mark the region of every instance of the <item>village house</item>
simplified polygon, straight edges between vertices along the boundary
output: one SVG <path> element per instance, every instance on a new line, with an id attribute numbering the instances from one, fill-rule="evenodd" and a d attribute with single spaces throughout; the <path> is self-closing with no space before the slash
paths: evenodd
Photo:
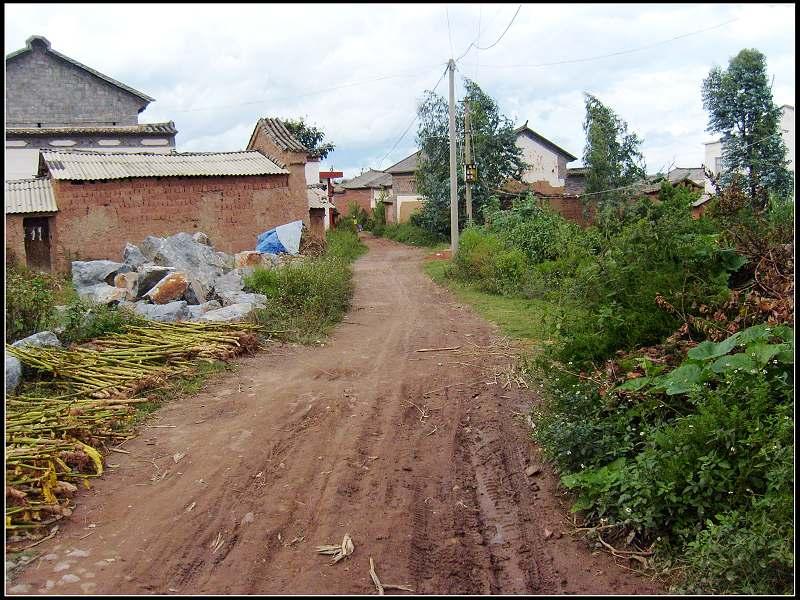
<path id="1" fill-rule="evenodd" d="M 174 150 L 177 131 L 173 122 L 138 124 L 138 115 L 155 99 L 52 49 L 49 41 L 41 36 L 31 36 L 24 47 L 6 56 L 6 107 L 5 180 L 35 177 L 39 168 L 39 149 L 94 149 L 106 152 L 135 152 L 168 153 Z"/>
<path id="2" fill-rule="evenodd" d="M 335 203 L 343 214 L 349 214 L 352 204 L 368 212 L 376 206 L 376 202 L 383 200 L 387 205 L 387 222 L 394 222 L 394 213 L 391 207 L 392 176 L 385 172 L 370 169 L 351 179 L 342 182 L 334 187 L 335 195 Z"/>
<path id="3" fill-rule="evenodd" d="M 127 241 L 137 242 L 149 235 L 168 236 L 181 231 L 206 233 L 218 249 L 231 253 L 254 249 L 258 235 L 268 229 L 295 220 L 310 220 L 305 185 L 301 195 L 290 187 L 290 172 L 257 151 L 217 153 L 114 153 L 69 150 L 41 151 L 38 178 L 6 182 L 6 252 L 32 268 L 67 272 L 72 260 L 89 260 L 120 256 Z"/>
<path id="4" fill-rule="evenodd" d="M 392 206 L 387 209 L 387 222 L 403 223 L 408 222 L 412 214 L 422 206 L 424 199 L 422 195 L 418 194 L 416 184 L 416 172 L 418 167 L 421 151 L 417 151 L 386 169 L 385 172 L 391 175 L 391 194 Z"/>

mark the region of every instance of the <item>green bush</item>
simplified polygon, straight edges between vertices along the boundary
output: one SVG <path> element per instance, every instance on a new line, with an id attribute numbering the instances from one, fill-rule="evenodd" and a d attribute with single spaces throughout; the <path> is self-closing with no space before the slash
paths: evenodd
<path id="1" fill-rule="evenodd" d="M 386 224 L 380 233 L 372 231 L 377 235 L 403 243 L 416 246 L 433 247 L 445 241 L 443 238 L 424 229 L 410 222 L 399 224 Z"/>
<path id="2" fill-rule="evenodd" d="M 97 304 L 76 298 L 67 305 L 65 310 L 58 319 L 64 331 L 59 334 L 59 339 L 64 343 L 81 343 L 103 337 L 110 334 L 124 332 L 127 325 L 143 325 L 147 323 L 147 319 L 126 309 L 101 304 Z"/>
<path id="3" fill-rule="evenodd" d="M 54 310 L 55 302 L 53 290 L 53 278 L 49 275 L 41 273 L 34 273 L 23 268 L 8 267 L 6 271 L 6 342 L 10 343 L 51 327 L 54 319 Z"/>
<path id="4" fill-rule="evenodd" d="M 793 499 L 793 333 L 790 327 L 758 325 L 740 332 L 719 343 L 705 342 L 692 349 L 683 363 L 670 371 L 650 364 L 645 377 L 630 381 L 602 397 L 595 386 L 568 376 L 551 379 L 547 404 L 537 415 L 534 436 L 562 472 L 562 483 L 578 495 L 572 510 L 582 510 L 587 521 L 618 523 L 632 532 L 643 546 L 657 541 L 661 559 L 671 552 L 685 563 L 686 574 L 680 588 L 691 592 L 790 593 L 793 567 L 791 514 Z"/>
<path id="5" fill-rule="evenodd" d="M 336 228 L 328 231 L 326 235 L 326 256 L 333 257 L 337 257 L 349 262 L 354 260 L 366 252 L 367 248 L 360 240 L 355 232 L 349 229 L 344 229 Z"/>

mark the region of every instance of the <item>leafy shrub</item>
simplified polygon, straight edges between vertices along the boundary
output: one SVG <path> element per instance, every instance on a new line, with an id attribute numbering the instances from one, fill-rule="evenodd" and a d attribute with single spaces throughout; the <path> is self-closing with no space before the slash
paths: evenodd
<path id="1" fill-rule="evenodd" d="M 406 244 L 418 246 L 433 247 L 443 242 L 444 238 L 409 222 L 400 224 L 386 224 L 380 234 L 373 232 L 378 235 Z"/>
<path id="2" fill-rule="evenodd" d="M 103 337 L 110 334 L 123 332 L 127 325 L 142 325 L 148 323 L 145 318 L 128 310 L 101 304 L 96 304 L 77 298 L 68 304 L 65 311 L 60 315 L 59 320 L 63 330 L 59 335 L 60 340 L 65 343 L 80 343 Z"/>
<path id="3" fill-rule="evenodd" d="M 34 273 L 23 268 L 8 267 L 6 273 L 6 342 L 13 342 L 48 328 L 53 323 L 55 301 L 52 289 L 52 277 L 46 274 Z"/>
<path id="4" fill-rule="evenodd" d="M 357 233 L 348 229 L 342 229 L 336 228 L 328 231 L 326 235 L 326 255 L 330 257 L 337 257 L 349 262 L 354 260 L 366 252 L 367 248 L 359 239 Z"/>

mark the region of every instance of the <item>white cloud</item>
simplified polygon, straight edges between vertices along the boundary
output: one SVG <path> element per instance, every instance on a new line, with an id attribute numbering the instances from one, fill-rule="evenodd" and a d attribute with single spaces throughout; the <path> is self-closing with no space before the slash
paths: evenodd
<path id="1" fill-rule="evenodd" d="M 288 117 L 303 116 L 325 130 L 338 149 L 325 161 L 327 166 L 342 165 L 350 177 L 364 168 L 390 165 L 414 151 L 414 127 L 381 166 L 377 164 L 410 122 L 422 93 L 436 82 L 453 47 L 457 56 L 477 37 L 480 19 L 480 46 L 496 42 L 516 10 L 516 5 L 449 5 L 450 35 L 444 5 L 288 5 L 233 4 L 83 5 L 6 4 L 6 54 L 20 48 L 31 34 L 46 35 L 53 48 L 158 99 L 141 116 L 142 121 L 174 120 L 177 125 L 179 150 L 239 150 L 246 145 L 257 117 L 269 115 Z M 754 46 L 766 54 L 777 104 L 794 104 L 794 5 L 687 4 L 669 5 L 552 5 L 524 5 L 498 46 L 483 52 L 473 49 L 459 65 L 458 89 L 462 75 L 473 77 L 518 124 L 528 119 L 530 126 L 579 157 L 583 149 L 583 92 L 589 90 L 611 106 L 644 140 L 645 159 L 652 170 L 674 159 L 682 167 L 701 163 L 707 118 L 699 95 L 702 80 L 714 64 L 723 65 L 742 48 Z M 731 20 L 738 19 L 722 27 L 614 57 L 542 67 L 513 67 L 585 58 L 648 46 Z M 393 74 L 405 77 L 374 81 Z M 354 81 L 361 84 L 334 89 Z M 446 79 L 438 91 L 446 93 Z"/>

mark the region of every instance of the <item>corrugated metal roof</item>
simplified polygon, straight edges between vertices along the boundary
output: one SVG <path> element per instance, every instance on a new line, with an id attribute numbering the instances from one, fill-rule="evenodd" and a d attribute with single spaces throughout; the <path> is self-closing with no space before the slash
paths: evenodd
<path id="1" fill-rule="evenodd" d="M 100 134 L 114 135 L 119 134 L 159 134 L 170 135 L 178 133 L 173 121 L 161 123 L 150 123 L 127 126 L 78 126 L 40 127 L 6 127 L 6 136 L 21 135 L 42 135 L 47 136 L 55 134 L 81 134 L 85 135 Z"/>
<path id="2" fill-rule="evenodd" d="M 308 204 L 309 208 L 325 208 L 332 205 L 329 201 L 325 190 L 315 187 L 308 187 L 307 192 Z"/>
<path id="3" fill-rule="evenodd" d="M 415 172 L 417 169 L 420 151 L 418 151 L 396 163 L 383 171 L 387 173 L 400 173 Z"/>
<path id="4" fill-rule="evenodd" d="M 171 153 L 167 154 L 145 153 L 106 153 L 91 151 L 62 151 L 42 150 L 41 156 L 52 178 L 59 180 L 102 180 L 143 177 L 267 175 L 288 174 L 287 170 L 281 168 L 258 151 L 249 151 L 222 153 Z"/>
<path id="5" fill-rule="evenodd" d="M 111 84 L 148 102 L 153 102 L 155 99 L 89 67 L 52 49 L 49 40 L 42 36 L 31 36 L 26 41 L 26 47 L 17 51 L 13 52 L 6 56 L 6 61 L 28 52 L 32 51 L 34 42 L 38 42 L 44 45 L 47 52 L 86 71 L 99 78 Z"/>
<path id="6" fill-rule="evenodd" d="M 54 212 L 58 211 L 50 179 L 46 178 L 30 178 L 5 182 L 5 214 L 12 214 L 46 212 Z"/>
<path id="7" fill-rule="evenodd" d="M 391 174 L 371 169 L 347 181 L 343 181 L 341 185 L 346 189 L 356 189 L 371 188 L 388 187 L 392 185 L 392 179 Z"/>
<path id="8" fill-rule="evenodd" d="M 284 150 L 299 152 L 308 152 L 308 149 L 291 133 L 280 119 L 274 118 L 261 118 L 258 125 L 263 128 L 266 133 Z"/>

